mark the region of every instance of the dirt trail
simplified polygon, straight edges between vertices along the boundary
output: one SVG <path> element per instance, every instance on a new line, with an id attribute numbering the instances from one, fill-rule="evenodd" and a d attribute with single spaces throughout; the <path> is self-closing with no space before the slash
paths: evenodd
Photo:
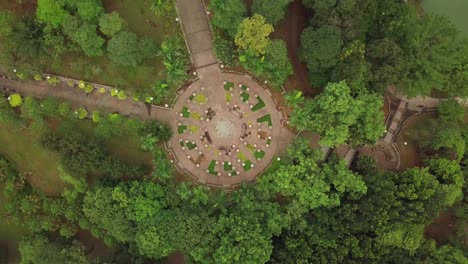
<path id="1" fill-rule="evenodd" d="M 308 70 L 305 64 L 301 62 L 298 54 L 298 50 L 300 46 L 300 39 L 302 31 L 309 25 L 308 21 L 312 16 L 312 11 L 309 9 L 303 6 L 300 0 L 296 0 L 291 4 L 289 6 L 286 15 L 282 21 L 277 25 L 275 31 L 272 35 L 272 39 L 279 38 L 285 41 L 288 49 L 288 55 L 293 66 L 294 72 L 292 76 L 286 82 L 285 86 L 286 90 L 299 89 L 307 96 L 312 96 L 320 92 L 319 90 L 311 86 L 308 77 Z"/>
<path id="2" fill-rule="evenodd" d="M 108 93 L 101 94 L 96 91 L 88 95 L 78 88 L 71 88 L 66 83 L 62 83 L 56 86 L 51 86 L 45 81 L 20 81 L 5 79 L 0 79 L 0 90 L 7 89 L 8 92 L 17 92 L 25 96 L 31 96 L 39 98 L 54 97 L 60 100 L 64 100 L 70 103 L 73 108 L 77 108 L 85 106 L 88 112 L 99 110 L 104 110 L 108 112 L 117 112 L 123 115 L 134 117 L 145 120 L 150 119 L 156 119 L 160 121 L 169 123 L 173 119 L 172 110 L 153 106 L 149 110 L 145 104 L 140 102 L 136 102 L 129 98 L 122 100 L 112 96 Z"/>

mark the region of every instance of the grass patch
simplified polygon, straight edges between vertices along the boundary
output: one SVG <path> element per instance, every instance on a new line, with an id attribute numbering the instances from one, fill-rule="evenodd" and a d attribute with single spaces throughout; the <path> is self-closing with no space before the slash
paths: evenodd
<path id="1" fill-rule="evenodd" d="M 187 126 L 183 125 L 179 126 L 178 127 L 178 134 L 182 134 L 186 132 L 187 128 Z"/>
<path id="2" fill-rule="evenodd" d="M 260 97 L 260 96 L 257 97 L 258 101 L 257 104 L 256 104 L 252 107 L 252 111 L 254 112 L 259 110 L 265 107 L 265 103 L 264 102 Z"/>
<path id="3" fill-rule="evenodd" d="M 197 104 L 202 105 L 206 104 L 208 101 L 207 97 L 203 94 L 199 94 L 197 95 L 192 99 L 197 103 Z"/>
<path id="4" fill-rule="evenodd" d="M 249 88 L 245 85 L 241 85 L 241 90 L 246 91 L 247 91 L 247 88 Z"/>
<path id="5" fill-rule="evenodd" d="M 268 126 L 272 126 L 272 122 L 271 115 L 269 114 L 266 115 L 261 117 L 257 119 L 257 123 L 261 123 L 266 122 L 268 123 Z"/>
<path id="6" fill-rule="evenodd" d="M 199 127 L 197 126 L 195 126 L 191 125 L 193 126 L 188 126 L 188 130 L 193 133 L 195 133 L 199 131 Z"/>
<path id="7" fill-rule="evenodd" d="M 256 150 L 256 148 L 251 144 L 247 144 L 246 146 L 251 152 L 255 152 Z"/>
<path id="8" fill-rule="evenodd" d="M 245 103 L 249 100 L 250 96 L 247 92 L 242 92 L 241 95 L 241 100 Z"/>
<path id="9" fill-rule="evenodd" d="M 246 172 L 252 169 L 252 164 L 253 164 L 250 160 L 246 160 L 244 163 L 243 169 L 245 170 L 243 171 L 247 171 Z"/>
<path id="10" fill-rule="evenodd" d="M 218 173 L 219 172 L 215 171 L 216 161 L 214 160 L 212 160 L 209 165 L 207 169 L 209 173 L 209 174 L 213 175 L 217 175 Z"/>
<path id="11" fill-rule="evenodd" d="M 224 165 L 224 171 L 232 171 L 233 166 L 229 164 L 227 163 L 229 162 L 225 162 Z"/>
<path id="12" fill-rule="evenodd" d="M 0 127 L 0 155 L 4 155 L 8 159 L 15 164 L 19 172 L 32 173 L 27 177 L 32 186 L 36 187 L 46 194 L 57 194 L 61 192 L 66 185 L 60 178 L 58 168 L 60 164 L 60 158 L 56 153 L 49 151 L 42 147 L 39 141 L 41 136 L 34 133 L 29 129 L 16 129 L 13 127 L 1 122 Z"/>
<path id="13" fill-rule="evenodd" d="M 230 93 L 229 91 L 225 93 L 225 101 L 229 103 L 232 101 L 232 96 L 231 91 Z"/>
<path id="14" fill-rule="evenodd" d="M 230 82 L 226 82 L 224 85 L 224 89 L 227 91 L 228 91 L 232 88 L 234 87 L 234 83 Z"/>
<path id="15" fill-rule="evenodd" d="M 238 159 L 242 161 L 240 162 L 245 162 L 247 160 L 247 156 L 241 151 L 240 150 L 237 154 Z"/>
<path id="16" fill-rule="evenodd" d="M 197 145 L 195 143 L 189 142 L 186 144 L 188 149 L 191 150 L 197 147 Z"/>
<path id="17" fill-rule="evenodd" d="M 254 154 L 254 158 L 258 160 L 259 159 L 263 159 L 266 153 L 264 152 L 266 151 L 260 150 L 259 151 L 255 151 Z"/>
<path id="18" fill-rule="evenodd" d="M 190 115 L 190 117 L 196 120 L 200 120 L 201 119 L 201 115 L 200 114 L 195 112 L 191 112 Z"/>

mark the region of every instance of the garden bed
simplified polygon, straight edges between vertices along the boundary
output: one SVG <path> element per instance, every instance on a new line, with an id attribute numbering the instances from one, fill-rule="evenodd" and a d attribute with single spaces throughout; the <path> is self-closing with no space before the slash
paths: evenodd
<path id="1" fill-rule="evenodd" d="M 272 126 L 272 122 L 271 115 L 269 114 L 266 115 L 261 117 L 257 119 L 257 122 L 260 123 L 267 122 L 268 124 L 268 126 Z"/>

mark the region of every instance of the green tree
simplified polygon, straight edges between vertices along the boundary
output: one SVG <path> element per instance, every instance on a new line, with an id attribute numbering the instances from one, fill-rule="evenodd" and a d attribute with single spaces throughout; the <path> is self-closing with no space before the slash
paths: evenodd
<path id="1" fill-rule="evenodd" d="M 287 6 L 293 1 L 291 0 L 280 0 L 272 2 L 267 0 L 255 0 L 253 2 L 252 9 L 253 13 L 259 14 L 263 16 L 268 24 L 275 25 L 284 17 L 286 10 Z"/>
<path id="2" fill-rule="evenodd" d="M 152 162 L 155 169 L 154 170 L 152 174 L 156 179 L 164 180 L 171 179 L 173 171 L 172 168 L 173 168 L 171 163 L 168 158 L 166 152 L 162 149 L 153 147 L 152 152 L 153 158 Z"/>
<path id="3" fill-rule="evenodd" d="M 106 13 L 102 15 L 100 19 L 99 24 L 100 31 L 104 34 L 109 37 L 113 36 L 121 30 L 126 24 L 125 20 L 122 18 L 120 16 L 117 12 L 113 11 L 115 12 L 110 13 Z"/>
<path id="4" fill-rule="evenodd" d="M 382 137 L 384 133 L 385 127 L 384 123 L 385 119 L 384 113 L 382 109 L 384 105 L 384 100 L 382 96 L 375 94 L 369 94 L 364 92 L 357 96 L 356 100 L 361 111 L 356 120 L 356 123 L 349 128 L 350 138 L 351 145 L 371 144 L 375 143 L 378 139 Z"/>
<path id="5" fill-rule="evenodd" d="M 435 150 L 439 150 L 443 152 L 446 151 L 449 157 L 454 158 L 460 160 L 462 159 L 465 153 L 466 144 L 462 134 L 460 130 L 456 128 L 452 127 L 441 127 L 431 140 L 425 144 Z"/>
<path id="6" fill-rule="evenodd" d="M 63 117 L 67 117 L 69 114 L 71 110 L 70 105 L 68 103 L 64 102 L 60 104 L 58 108 L 58 113 Z"/>
<path id="7" fill-rule="evenodd" d="M 24 17 L 20 22 L 16 24 L 11 35 L 9 39 L 12 44 L 13 49 L 18 56 L 24 60 L 44 62 L 43 61 L 48 54 L 49 56 L 49 49 L 46 43 L 45 38 L 45 34 L 44 29 L 45 25 L 41 22 L 37 21 L 31 17 Z"/>
<path id="8" fill-rule="evenodd" d="M 213 46 L 217 59 L 225 64 L 225 65 L 230 66 L 236 66 L 238 62 L 237 57 L 236 47 L 232 41 L 228 39 L 223 37 L 219 32 L 215 31 L 214 33 Z"/>
<path id="9" fill-rule="evenodd" d="M 59 102 L 56 98 L 52 97 L 47 97 L 47 98 L 41 101 L 40 103 L 42 114 L 47 117 L 59 117 L 59 113 L 58 111 L 60 103 Z"/>
<path id="10" fill-rule="evenodd" d="M 350 193 L 357 196 L 366 192 L 367 188 L 360 176 L 355 174 L 347 169 L 343 161 L 334 160 L 320 167 L 317 162 L 320 160 L 321 153 L 311 148 L 304 138 L 300 138 L 288 148 L 287 155 L 281 161 L 281 166 L 275 171 L 262 176 L 259 184 L 259 188 L 267 190 L 273 193 L 279 193 L 283 196 L 290 198 L 291 202 L 289 208 L 296 218 L 299 214 L 311 209 L 322 207 L 331 207 L 340 205 L 340 197 L 346 193 Z"/>
<path id="11" fill-rule="evenodd" d="M 36 14 L 38 19 L 50 25 L 55 28 L 59 27 L 68 13 L 65 9 L 66 0 L 38 0 Z"/>
<path id="12" fill-rule="evenodd" d="M 355 98 L 351 94 L 351 90 L 344 81 L 337 83 L 329 83 L 321 94 L 312 100 L 305 100 L 303 104 L 295 108 L 291 118 L 292 125 L 299 129 L 304 129 L 318 133 L 321 137 L 320 143 L 329 146 L 335 146 L 343 143 L 350 139 L 350 143 L 357 145 L 374 142 L 383 134 L 384 128 L 383 124 L 384 118 L 380 110 L 383 103 L 381 97 L 364 93 Z"/>
<path id="13" fill-rule="evenodd" d="M 75 240 L 70 243 L 63 243 L 67 241 L 51 241 L 44 235 L 36 235 L 34 236 L 29 236 L 23 239 L 19 244 L 19 250 L 21 254 L 21 263 L 28 264 L 42 264 L 53 263 L 76 264 L 89 264 L 94 262 L 87 258 L 83 244 Z"/>
<path id="14" fill-rule="evenodd" d="M 143 58 L 140 53 L 138 47 L 138 38 L 136 34 L 129 32 L 125 31 L 119 33 L 112 38 L 109 42 L 107 49 L 109 58 L 114 62 L 118 64 L 135 67 L 142 62 Z"/>
<path id="15" fill-rule="evenodd" d="M 292 73 L 293 70 L 287 52 L 287 48 L 282 40 L 273 40 L 268 44 L 265 56 L 255 53 L 253 50 L 249 49 L 241 53 L 239 60 L 243 67 L 257 76 L 262 77 L 268 80 L 272 87 L 279 89 L 286 80 Z"/>
<path id="16" fill-rule="evenodd" d="M 75 112 L 78 119 L 83 119 L 87 117 L 88 113 L 88 111 L 83 107 L 80 108 Z"/>
<path id="17" fill-rule="evenodd" d="M 102 14 L 103 12 L 104 14 L 104 9 L 100 0 L 83 0 L 73 3 L 76 6 L 78 15 L 85 21 L 93 23 L 97 23 Z"/>
<path id="18" fill-rule="evenodd" d="M 303 0 L 302 2 L 306 7 L 314 9 L 314 11 L 324 13 L 330 12 L 335 6 L 337 2 L 337 0 Z"/>
<path id="19" fill-rule="evenodd" d="M 288 56 L 288 52 L 284 41 L 280 40 L 272 40 L 268 45 L 266 49 L 265 59 L 266 63 L 266 70 L 265 74 L 267 79 L 274 88 L 280 88 L 289 76 L 293 74 L 293 68 L 291 64 Z"/>
<path id="20" fill-rule="evenodd" d="M 225 1 L 223 0 L 214 0 L 210 2 L 209 8 L 214 12 L 214 14 L 211 21 L 213 25 L 227 32 L 231 38 L 235 37 L 238 31 L 238 27 L 247 15 L 247 10 L 244 1 L 240 0 Z"/>
<path id="21" fill-rule="evenodd" d="M 370 72 L 370 63 L 367 62 L 365 58 L 365 44 L 361 41 L 357 40 L 350 43 L 342 49 L 342 52 L 340 61 L 341 61 L 332 73 L 331 77 L 334 81 L 338 81 L 345 80 L 351 89 L 354 94 L 365 91 L 369 80 Z"/>
<path id="22" fill-rule="evenodd" d="M 171 90 L 167 82 L 163 81 L 159 81 L 155 83 L 153 87 L 154 98 L 154 102 L 157 104 L 164 102 L 170 94 Z"/>
<path id="23" fill-rule="evenodd" d="M 459 52 L 457 55 L 457 61 L 454 66 L 447 75 L 445 82 L 441 87 L 443 92 L 450 96 L 468 97 L 468 51 L 468 41 L 465 40 L 460 43 Z"/>
<path id="24" fill-rule="evenodd" d="M 371 83 L 373 90 L 382 91 L 387 88 L 387 86 L 398 83 L 403 77 L 405 70 L 407 67 L 405 62 L 404 53 L 398 44 L 393 40 L 389 38 L 385 38 L 381 39 L 373 40 L 366 46 L 366 58 L 371 64 Z"/>
<path id="25" fill-rule="evenodd" d="M 442 204 L 442 206 L 452 206 L 456 202 L 463 198 L 463 194 L 464 176 L 459 163 L 457 160 L 450 160 L 443 158 L 439 158 L 437 159 L 431 159 L 426 162 L 428 166 L 430 173 L 436 177 L 440 184 L 440 188 L 438 190 L 438 203 Z"/>
<path id="26" fill-rule="evenodd" d="M 9 103 L 11 107 L 18 107 L 22 105 L 23 101 L 23 100 L 20 94 L 13 94 L 8 97 Z"/>
<path id="27" fill-rule="evenodd" d="M 7 98 L 1 97 L 0 98 L 0 123 L 5 122 L 11 123 L 15 123 L 17 120 L 18 119 L 16 114 L 12 108 Z"/>
<path id="28" fill-rule="evenodd" d="M 236 45 L 245 50 L 250 49 L 259 54 L 264 54 L 269 43 L 270 43 L 269 36 L 274 30 L 270 24 L 267 24 L 263 16 L 256 14 L 251 17 L 244 19 L 239 26 L 237 33 L 235 37 L 235 41 Z"/>
<path id="29" fill-rule="evenodd" d="M 97 29 L 96 31 L 97 26 L 93 24 L 88 23 L 84 23 L 76 29 L 75 27 L 72 36 L 71 34 L 71 39 L 80 46 L 84 53 L 89 56 L 93 57 L 94 56 L 102 56 L 104 53 L 102 48 L 105 42 L 105 40 L 100 36 L 98 34 Z"/>
<path id="30" fill-rule="evenodd" d="M 94 236 L 103 238 L 107 245 L 111 245 L 115 242 L 128 242 L 134 239 L 132 236 L 134 229 L 131 224 L 131 220 L 127 215 L 122 213 L 123 209 L 113 198 L 113 188 L 108 187 L 96 186 L 91 191 L 87 192 L 83 200 L 83 211 L 85 218 L 80 222 L 80 226 L 91 230 Z"/>
<path id="31" fill-rule="evenodd" d="M 310 72 L 310 76 L 311 82 L 315 85 L 320 86 L 325 84 L 329 77 L 328 78 L 329 71 L 333 69 L 339 62 L 343 42 L 341 38 L 341 31 L 338 27 L 326 25 L 317 29 L 309 27 L 304 30 L 301 36 L 301 46 L 299 50 L 299 54 L 301 58 L 306 64 Z"/>
<path id="32" fill-rule="evenodd" d="M 463 123 L 465 114 L 465 107 L 457 101 L 453 99 L 449 99 L 449 100 L 442 101 L 437 107 L 437 112 L 439 113 L 439 117 L 441 121 L 446 122 L 450 124 L 458 124 Z"/>
<path id="33" fill-rule="evenodd" d="M 7 11 L 0 11 L 0 37 L 5 37 L 9 35 L 13 32 L 12 21 L 13 23 L 13 16 L 11 12 Z"/>
<path id="34" fill-rule="evenodd" d="M 157 56 L 159 52 L 159 49 L 155 42 L 149 37 L 147 36 L 145 36 L 140 39 L 139 38 L 138 47 L 139 51 L 144 59 L 151 58 Z"/>
<path id="35" fill-rule="evenodd" d="M 41 111 L 40 103 L 32 97 L 26 97 L 24 100 L 23 104 L 21 106 L 21 116 L 23 119 L 42 120 L 42 109 Z"/>
<path id="36" fill-rule="evenodd" d="M 429 95 L 433 88 L 443 90 L 443 85 L 446 79 L 446 73 L 451 71 L 457 64 L 458 56 L 463 56 L 459 52 L 459 41 L 457 31 L 448 18 L 439 16 L 428 15 L 422 18 L 411 31 L 407 41 L 403 45 L 407 58 L 406 62 L 409 68 L 406 75 L 401 81 L 403 90 L 410 96 L 423 95 Z"/>
<path id="37" fill-rule="evenodd" d="M 188 68 L 189 62 L 188 56 L 186 53 L 186 49 L 181 38 L 177 37 L 172 37 L 167 39 L 161 43 L 161 54 L 159 54 L 163 56 L 163 63 L 166 68 L 167 82 L 171 85 L 176 86 L 180 85 L 187 75 Z"/>

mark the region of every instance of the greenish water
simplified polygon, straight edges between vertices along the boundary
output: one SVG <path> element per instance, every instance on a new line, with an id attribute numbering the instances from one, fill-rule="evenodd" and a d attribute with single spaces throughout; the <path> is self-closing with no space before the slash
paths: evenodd
<path id="1" fill-rule="evenodd" d="M 467 18 L 468 10 L 468 0 L 422 0 L 422 5 L 426 13 L 433 13 L 448 16 L 461 32 L 464 36 L 468 38 L 468 16 Z"/>

